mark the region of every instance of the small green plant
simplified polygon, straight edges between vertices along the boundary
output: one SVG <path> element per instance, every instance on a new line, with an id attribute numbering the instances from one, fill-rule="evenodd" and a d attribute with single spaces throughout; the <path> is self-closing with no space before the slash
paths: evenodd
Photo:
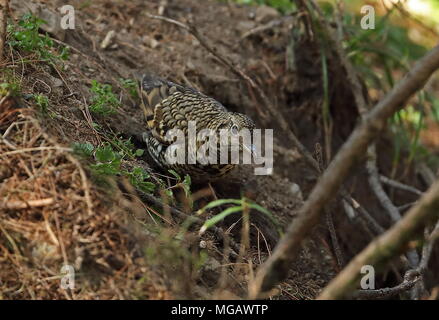
<path id="1" fill-rule="evenodd" d="M 427 48 L 413 40 L 408 29 L 403 24 L 395 23 L 395 19 L 407 19 L 406 15 L 398 17 L 399 11 L 396 6 L 390 6 L 385 15 L 377 16 L 374 29 L 361 29 L 360 20 L 364 17 L 355 12 L 343 11 L 342 22 L 339 30 L 343 32 L 342 43 L 349 58 L 359 75 L 365 82 L 370 93 L 371 101 L 376 100 L 386 92 L 390 91 L 398 80 L 399 76 L 407 72 L 412 64 L 426 53 Z M 394 137 L 393 173 L 395 173 L 401 162 L 401 155 L 405 152 L 409 152 L 406 164 L 407 168 L 413 160 L 418 160 L 425 157 L 426 152 L 420 143 L 420 134 L 424 127 L 425 119 L 429 114 L 434 117 L 435 108 L 434 101 L 428 92 L 421 91 L 408 107 L 395 114 L 389 122 L 389 127 Z M 328 111 L 328 82 L 328 71 L 322 45 L 322 66 L 324 99 L 323 108 L 323 119 L 325 131 L 331 123 L 327 121 Z M 321 7 L 328 20 L 333 22 L 337 12 L 336 6 L 328 2 L 321 2 Z M 319 24 L 319 20 L 311 14 L 316 25 L 320 27 L 321 35 L 318 39 L 327 39 L 326 33 Z M 310 12 L 314 11 L 310 7 Z"/>
<path id="2" fill-rule="evenodd" d="M 358 28 L 358 17 L 345 15 L 345 29 L 350 36 L 345 43 L 348 55 L 359 73 L 366 81 L 369 88 L 373 88 L 377 92 L 390 90 L 396 82 L 395 75 L 407 72 L 411 64 L 425 54 L 426 48 L 417 44 L 410 39 L 406 28 L 391 23 L 391 18 L 397 13 L 394 9 L 390 9 L 387 14 L 377 19 L 375 30 L 363 30 Z M 401 152 L 408 151 L 409 155 L 406 165 L 409 166 L 414 159 L 425 154 L 419 142 L 419 135 L 424 126 L 425 107 L 425 94 L 420 92 L 413 104 L 395 114 L 389 122 L 389 127 L 394 134 L 393 173 L 396 169 L 401 160 Z M 364 67 L 371 65 L 375 68 Z"/>
<path id="3" fill-rule="evenodd" d="M 144 192 L 147 193 L 152 193 L 155 189 L 155 184 L 151 182 L 145 181 L 146 180 L 150 178 L 150 176 L 148 172 L 144 169 L 139 167 L 135 167 L 131 172 L 126 171 L 125 174 L 129 179 L 129 180 L 133 186 L 139 190 Z"/>
<path id="4" fill-rule="evenodd" d="M 105 116 L 113 114 L 117 111 L 115 110 L 121 105 L 115 94 L 113 93 L 111 85 L 98 83 L 96 80 L 91 80 L 91 92 L 94 94 L 91 100 L 90 111 L 97 114 Z"/>
<path id="5" fill-rule="evenodd" d="M 69 48 L 62 46 L 60 54 L 54 53 L 54 41 L 46 34 L 42 35 L 38 32 L 41 26 L 47 22 L 29 13 L 22 16 L 17 26 L 12 25 L 8 25 L 8 31 L 12 36 L 9 42 L 12 47 L 37 54 L 39 58 L 46 61 L 55 62 L 58 60 L 66 60 L 69 56 Z"/>
<path id="6" fill-rule="evenodd" d="M 113 151 L 112 147 L 108 144 L 104 144 L 103 146 L 97 148 L 94 155 L 97 163 L 90 166 L 95 174 L 102 175 L 116 175 L 121 173 L 121 167 L 120 169 L 121 161 L 121 157 L 118 153 Z"/>
<path id="7" fill-rule="evenodd" d="M 41 112 L 45 114 L 46 113 L 47 113 L 49 105 L 49 101 L 47 97 L 47 96 L 40 94 L 36 94 L 38 95 L 34 95 L 35 102 Z"/>
<path id="8" fill-rule="evenodd" d="M 172 174 L 177 180 L 177 185 L 180 184 L 184 191 L 187 197 L 190 197 L 191 193 L 190 189 L 191 185 L 191 179 L 189 175 L 185 175 L 184 179 L 182 179 L 180 175 L 174 170 L 171 169 L 167 171 Z"/>
<path id="9" fill-rule="evenodd" d="M 233 206 L 229 207 L 218 214 L 207 220 L 202 226 L 200 230 L 201 234 L 219 222 L 223 220 L 228 216 L 234 213 L 242 212 L 244 216 L 248 214 L 250 209 L 254 209 L 262 213 L 268 217 L 279 230 L 279 224 L 271 213 L 266 209 L 259 205 L 244 197 L 240 199 L 222 199 L 216 200 L 211 202 L 201 209 L 197 211 L 197 214 L 200 215 L 206 212 L 206 210 L 214 208 L 223 205 L 228 205 L 232 204 Z"/>
<path id="10" fill-rule="evenodd" d="M 103 176 L 110 176 L 121 175 L 127 177 L 132 185 L 139 190 L 146 193 L 150 193 L 154 191 L 156 187 L 154 183 L 147 181 L 145 181 L 151 178 L 148 172 L 144 169 L 139 167 L 135 167 L 131 170 L 126 170 L 121 168 L 122 161 L 125 155 L 124 151 L 114 151 L 110 143 L 104 143 L 103 145 L 96 148 L 91 144 L 87 142 L 88 143 L 73 143 L 73 149 L 74 153 L 82 157 L 87 158 L 94 156 L 95 163 L 90 165 L 93 174 L 96 178 L 100 178 Z M 130 148 L 127 152 L 131 154 L 136 154 Z M 130 140 L 128 140 L 120 142 L 122 144 Z"/>
<path id="11" fill-rule="evenodd" d="M 138 92 L 138 83 L 135 81 L 131 79 L 126 79 L 120 78 L 119 81 L 120 81 L 123 88 L 127 89 L 130 95 L 133 99 L 137 99 L 139 97 Z"/>
<path id="12" fill-rule="evenodd" d="M 122 159 L 124 159 L 128 157 L 130 159 L 134 159 L 143 155 L 145 150 L 141 149 L 136 149 L 134 145 L 131 141 L 131 137 L 125 140 L 121 137 L 119 137 L 115 136 L 110 142 L 115 148 L 119 150 L 119 154 L 121 155 Z"/>
<path id="13" fill-rule="evenodd" d="M 184 179 L 174 170 L 171 169 L 167 171 L 176 178 L 177 182 L 175 185 L 170 188 L 164 188 L 166 194 L 171 198 L 173 198 L 173 194 L 172 189 L 179 188 L 181 188 L 184 192 L 189 205 L 190 209 L 193 209 L 193 202 L 191 190 L 191 178 L 189 175 L 185 175 Z"/>
<path id="14" fill-rule="evenodd" d="M 13 96 L 18 96 L 21 91 L 20 85 L 16 82 L 15 82 L 11 81 L 13 82 L 8 82 L 0 83 L 0 96 L 5 96 L 9 94 Z"/>
<path id="15" fill-rule="evenodd" d="M 77 155 L 86 158 L 90 157 L 93 155 L 94 147 L 91 143 L 85 142 L 87 143 L 73 143 L 73 152 Z"/>

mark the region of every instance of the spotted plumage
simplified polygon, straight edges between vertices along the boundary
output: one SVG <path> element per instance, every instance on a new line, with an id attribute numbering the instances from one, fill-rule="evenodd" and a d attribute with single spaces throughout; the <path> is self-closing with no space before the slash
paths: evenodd
<path id="1" fill-rule="evenodd" d="M 216 132 L 222 129 L 237 131 L 244 129 L 254 130 L 254 122 L 245 115 L 228 111 L 222 104 L 192 88 L 187 87 L 155 77 L 147 75 L 142 78 L 142 97 L 145 116 L 148 130 L 143 136 L 149 153 L 158 166 L 166 170 L 172 169 L 183 175 L 188 174 L 196 181 L 211 181 L 222 177 L 231 171 L 236 165 L 231 164 L 203 164 L 198 161 L 193 164 L 169 164 L 165 156 L 166 149 L 176 140 L 166 135 L 171 129 L 179 129 L 187 135 L 189 121 L 195 121 L 197 130 L 210 129 Z"/>

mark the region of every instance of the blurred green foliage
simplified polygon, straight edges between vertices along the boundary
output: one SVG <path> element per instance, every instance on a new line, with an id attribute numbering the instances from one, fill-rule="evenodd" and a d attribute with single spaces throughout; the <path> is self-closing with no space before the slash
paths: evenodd
<path id="1" fill-rule="evenodd" d="M 283 13 L 288 13 L 292 12 L 295 8 L 295 6 L 294 1 L 288 0 L 235 0 L 233 1 L 239 4 L 254 5 L 266 5 L 274 8 L 278 10 Z"/>
<path id="2" fill-rule="evenodd" d="M 362 16 L 356 12 L 344 12 L 342 20 L 342 27 L 344 36 L 343 45 L 346 52 L 362 79 L 364 79 L 374 101 L 376 101 L 392 89 L 392 88 L 410 68 L 414 63 L 427 53 L 428 48 L 414 41 L 409 35 L 410 29 L 406 26 L 397 22 L 405 17 L 395 7 L 391 7 L 384 15 L 376 14 L 375 29 L 362 30 L 360 23 Z M 390 129 L 394 134 L 395 150 L 393 159 L 395 166 L 400 162 L 402 151 L 408 151 L 407 165 L 415 159 L 423 159 L 431 157 L 427 151 L 419 142 L 420 133 L 425 127 L 425 121 L 426 117 L 437 119 L 439 101 L 435 94 L 424 89 L 419 92 L 406 108 L 398 112 L 389 122 Z M 323 8 L 329 19 L 334 13 L 334 7 L 327 5 Z"/>
<path id="3" fill-rule="evenodd" d="M 439 21 L 439 0 L 412 0 L 400 1 L 398 5 L 378 0 L 365 1 L 361 0 L 338 1 L 334 0 L 317 1 L 326 17 L 334 26 L 341 22 L 337 31 L 342 40 L 343 46 L 348 57 L 367 86 L 373 102 L 382 98 L 409 69 L 418 60 L 436 43 L 432 34 L 438 33 L 437 28 Z M 390 129 L 394 134 L 395 144 L 394 161 L 395 165 L 400 161 L 401 151 L 409 151 L 408 163 L 418 158 L 424 159 L 432 158 L 427 151 L 419 142 L 420 132 L 425 129 L 426 119 L 432 119 L 439 122 L 439 101 L 436 89 L 425 89 L 420 91 L 407 107 L 396 114 L 389 122 Z M 326 51 L 330 45 L 325 37 L 326 30 L 322 30 L 309 2 L 305 2 L 311 11 L 311 17 L 317 27 L 318 35 L 322 49 L 323 88 L 325 93 L 325 100 L 322 110 L 325 121 L 329 123 L 327 115 L 330 102 L 327 94 L 330 78 L 327 72 L 327 62 Z M 295 11 L 295 0 L 229 0 L 239 4 L 256 5 L 267 5 L 275 8 L 285 14 Z M 375 7 L 375 29 L 361 29 L 361 20 L 364 16 L 361 12 L 361 7 L 367 4 Z"/>

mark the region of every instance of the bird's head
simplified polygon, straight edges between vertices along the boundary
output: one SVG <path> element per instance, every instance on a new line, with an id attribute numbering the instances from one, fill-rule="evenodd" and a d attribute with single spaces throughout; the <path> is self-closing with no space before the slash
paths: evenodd
<path id="1" fill-rule="evenodd" d="M 251 131 L 255 128 L 255 123 L 247 116 L 243 114 L 239 113 L 231 113 L 230 121 L 229 126 L 230 124 L 230 129 L 232 134 L 236 134 L 240 132 L 239 131 L 243 129 L 247 129 Z"/>
<path id="2" fill-rule="evenodd" d="M 239 142 L 239 151 L 246 151 L 252 153 L 250 154 L 255 154 L 255 147 L 252 143 L 252 135 L 255 128 L 255 124 L 252 119 L 245 115 L 240 113 L 230 113 L 230 117 L 223 129 L 228 129 L 230 137 L 237 137 Z M 249 135 L 248 138 L 244 136 Z M 231 146 L 231 144 L 228 145 Z"/>

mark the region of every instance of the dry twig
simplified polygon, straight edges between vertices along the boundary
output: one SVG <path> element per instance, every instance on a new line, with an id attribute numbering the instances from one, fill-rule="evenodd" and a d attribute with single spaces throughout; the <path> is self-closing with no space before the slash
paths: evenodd
<path id="1" fill-rule="evenodd" d="M 247 31 L 241 36 L 240 41 L 241 41 L 248 37 L 271 29 L 282 24 L 286 19 L 287 18 L 291 18 L 289 17 L 273 20 L 263 25 L 259 26 L 258 26 Z"/>
<path id="2" fill-rule="evenodd" d="M 347 267 L 334 279 L 329 284 L 320 295 L 318 299 L 338 299 L 347 295 L 356 285 L 361 275 L 359 271 L 363 265 L 379 265 L 384 263 L 405 248 L 415 233 L 421 228 L 426 226 L 433 219 L 438 217 L 439 209 L 439 181 L 437 181 L 424 195 L 416 206 L 415 206 L 400 220 L 390 229 L 371 243 L 349 263 Z"/>
<path id="3" fill-rule="evenodd" d="M 413 270 L 409 270 L 405 273 L 403 282 L 396 286 L 395 287 L 378 289 L 374 290 L 359 290 L 355 292 L 352 296 L 352 298 L 357 299 L 382 299 L 389 298 L 396 295 L 400 294 L 409 290 L 415 286 L 421 278 L 419 272 Z"/>
<path id="4" fill-rule="evenodd" d="M 53 198 L 47 198 L 45 199 L 30 200 L 24 201 L 18 201 L 18 200 L 6 202 L 1 205 L 0 204 L 0 208 L 11 209 L 23 209 L 33 207 L 40 207 L 49 205 L 53 204 L 54 200 Z"/>
<path id="5" fill-rule="evenodd" d="M 383 183 L 395 188 L 413 193 L 419 196 L 420 196 L 424 193 L 423 192 L 414 187 L 404 184 L 398 181 L 394 180 L 382 175 L 381 174 L 379 178 L 382 183 Z"/>
<path id="6" fill-rule="evenodd" d="M 369 175 L 369 181 L 371 188 L 381 204 L 387 211 L 393 222 L 398 221 L 401 217 L 400 210 L 392 202 L 382 187 L 381 182 L 385 183 L 397 188 L 415 193 L 422 196 L 422 192 L 414 188 L 379 175 L 377 164 L 377 157 L 375 144 L 371 144 L 368 149 L 368 158 L 366 167 Z M 341 41 L 341 36 L 335 37 L 331 31 L 331 27 L 316 3 L 312 1 L 313 6 L 319 14 L 321 23 L 325 26 L 328 31 L 328 36 L 333 43 L 341 63 L 347 74 L 347 79 L 351 86 L 360 116 L 363 118 L 369 108 L 365 94 L 362 89 L 361 83 L 355 70 L 345 54 Z M 419 256 L 415 250 L 410 250 L 406 256 L 410 262 L 412 268 L 419 264 Z M 379 226 L 372 217 L 367 214 L 363 216 L 374 226 Z M 336 19 L 338 30 L 341 30 L 342 26 L 341 20 L 338 15 Z"/>
<path id="7" fill-rule="evenodd" d="M 384 190 L 381 184 L 380 180 L 380 176 L 377 168 L 376 161 L 376 154 L 375 143 L 368 147 L 368 157 L 367 164 L 368 178 L 370 186 L 380 203 L 386 210 L 393 222 L 398 222 L 401 218 L 401 214 L 397 208 L 392 202 Z"/>

